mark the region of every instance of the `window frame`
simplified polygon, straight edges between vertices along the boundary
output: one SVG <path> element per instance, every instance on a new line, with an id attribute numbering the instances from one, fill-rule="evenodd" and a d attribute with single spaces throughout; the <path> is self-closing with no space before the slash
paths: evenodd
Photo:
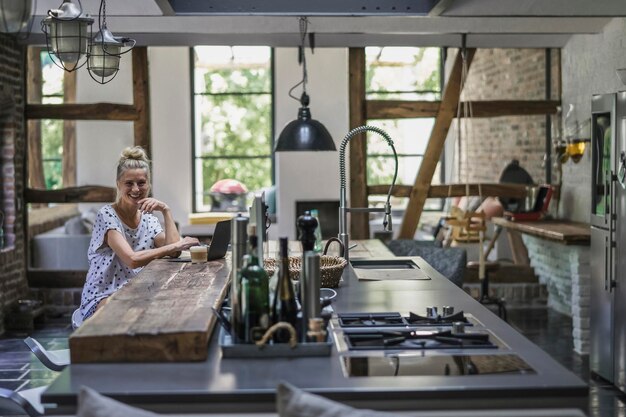
<path id="1" fill-rule="evenodd" d="M 373 99 L 371 98 L 367 99 L 369 94 L 387 94 L 433 93 L 437 93 L 440 97 L 444 90 L 445 84 L 445 67 L 446 49 L 439 47 L 439 91 L 432 90 L 416 91 L 374 91 L 365 89 L 365 101 Z M 446 163 L 446 151 L 444 146 L 439 161 L 440 166 L 439 179 L 441 184 L 445 184 Z M 367 169 L 367 162 L 370 157 L 386 157 L 391 158 L 394 156 L 391 153 L 385 154 L 370 153 L 368 149 L 365 156 L 366 167 Z M 442 211 L 445 206 L 445 199 L 439 199 L 439 208 L 429 208 L 425 205 L 423 212 L 433 212 Z M 407 157 L 415 157 L 420 158 L 420 166 L 424 158 L 424 154 L 412 154 L 397 153 L 398 158 Z M 365 77 L 367 80 L 367 72 L 371 69 L 367 64 L 367 47 L 364 48 L 366 64 L 365 71 Z M 385 119 L 388 120 L 409 120 L 407 119 L 397 118 L 395 119 Z M 383 100 L 385 99 L 377 98 L 374 100 Z M 368 121 L 378 119 L 365 119 Z M 419 166 L 418 171 L 419 174 Z"/>
<path id="2" fill-rule="evenodd" d="M 275 88 L 275 57 L 274 48 L 266 46 L 270 48 L 270 69 L 271 73 L 270 84 L 270 91 L 269 96 L 271 101 L 270 108 L 271 115 L 270 116 L 271 123 L 270 128 L 270 153 L 267 155 L 254 156 L 240 155 L 223 155 L 212 157 L 201 157 L 196 154 L 196 112 L 195 71 L 195 61 L 194 48 L 201 45 L 196 45 L 189 48 L 190 89 L 191 109 L 191 162 L 190 167 L 191 171 L 192 201 L 191 213 L 200 213 L 209 212 L 199 210 L 197 206 L 196 186 L 197 182 L 196 177 L 196 170 L 195 166 L 197 159 L 257 159 L 266 158 L 270 160 L 270 174 L 272 187 L 276 182 L 276 170 L 274 146 L 275 138 L 275 115 L 276 111 Z M 239 93 L 242 95 L 250 95 L 261 94 L 256 92 L 254 93 Z M 205 95 L 227 95 L 223 93 L 217 94 L 202 94 Z M 231 46 L 248 46 L 246 45 L 228 45 Z M 238 93 L 228 93 L 228 95 L 233 95 Z M 265 46 L 263 45 L 250 45 L 253 46 Z"/>

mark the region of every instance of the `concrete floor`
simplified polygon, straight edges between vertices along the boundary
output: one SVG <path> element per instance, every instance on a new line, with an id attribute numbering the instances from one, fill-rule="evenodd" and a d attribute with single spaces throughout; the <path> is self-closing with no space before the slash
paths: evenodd
<path id="1" fill-rule="evenodd" d="M 556 360 L 589 383 L 589 408 L 588 413 L 590 417 L 626 417 L 626 396 L 604 381 L 590 378 L 588 367 L 588 357 L 574 353 L 571 335 L 572 331 L 572 323 L 570 318 L 546 308 L 509 309 L 509 320 L 511 324 L 532 341 L 547 352 Z M 32 355 L 23 341 L 27 334 L 8 334 L 0 339 L 0 388 L 19 390 L 47 385 L 56 377 L 58 373 L 48 370 Z M 49 350 L 67 349 L 67 339 L 71 331 L 70 316 L 55 320 L 51 320 L 42 328 L 32 332 L 31 336 L 37 339 Z M 0 402 L 0 416 L 17 415 L 2 409 Z"/>

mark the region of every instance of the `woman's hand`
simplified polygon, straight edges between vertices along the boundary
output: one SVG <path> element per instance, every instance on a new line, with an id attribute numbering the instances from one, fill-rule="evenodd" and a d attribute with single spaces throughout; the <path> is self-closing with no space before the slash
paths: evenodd
<path id="1" fill-rule="evenodd" d="M 178 242 L 179 246 L 176 250 L 186 250 L 193 246 L 197 246 L 201 244 L 200 243 L 198 239 L 193 237 L 184 237 L 183 239 Z"/>
<path id="2" fill-rule="evenodd" d="M 141 212 L 146 213 L 152 213 L 153 211 L 157 211 L 164 212 L 169 211 L 169 206 L 163 202 L 154 198 L 148 197 L 150 198 L 145 198 L 138 201 L 138 208 Z"/>

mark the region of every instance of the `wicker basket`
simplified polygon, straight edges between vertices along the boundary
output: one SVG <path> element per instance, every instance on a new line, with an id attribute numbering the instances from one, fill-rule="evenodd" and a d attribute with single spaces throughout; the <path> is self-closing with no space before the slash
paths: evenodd
<path id="1" fill-rule="evenodd" d="M 320 271 L 321 287 L 328 288 L 338 288 L 342 273 L 347 263 L 345 259 L 341 257 L 326 255 L 322 255 L 320 258 Z M 289 275 L 292 280 L 299 280 L 300 272 L 302 268 L 302 257 L 290 256 L 289 259 Z M 264 260 L 264 268 L 271 277 L 278 267 L 277 262 L 274 258 L 268 258 Z"/>

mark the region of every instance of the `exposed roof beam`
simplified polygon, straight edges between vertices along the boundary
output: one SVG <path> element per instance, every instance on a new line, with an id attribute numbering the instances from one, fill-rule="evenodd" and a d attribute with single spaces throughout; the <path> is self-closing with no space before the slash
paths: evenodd
<path id="1" fill-rule="evenodd" d="M 509 0 L 454 0 L 442 14 L 446 16 L 474 17 L 489 16 L 559 16 L 564 17 L 568 16 L 609 17 L 626 17 L 626 1 L 621 0 Z"/>

